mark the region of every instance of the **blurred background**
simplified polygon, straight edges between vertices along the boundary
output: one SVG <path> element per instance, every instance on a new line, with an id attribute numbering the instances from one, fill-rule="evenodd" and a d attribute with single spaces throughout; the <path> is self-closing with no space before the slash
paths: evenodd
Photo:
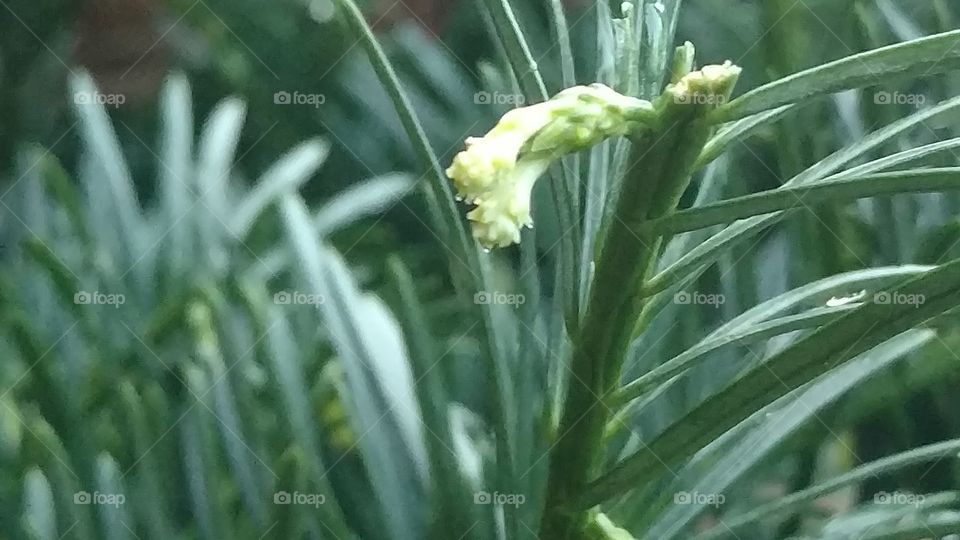
<path id="1" fill-rule="evenodd" d="M 224 96 L 240 96 L 249 106 L 237 154 L 240 171 L 260 170 L 282 151 L 310 136 L 325 135 L 334 147 L 326 166 L 304 189 L 310 200 L 321 200 L 362 178 L 394 171 L 416 172 L 413 154 L 397 118 L 362 51 L 348 33 L 329 0 L 281 0 L 268 5 L 251 1 L 90 0 L 83 2 L 43 1 L 5 4 L 0 41 L 0 104 L 4 121 L 0 127 L 0 169 L 9 183 L 17 150 L 27 143 L 39 143 L 68 164 L 77 161 L 78 138 L 65 81 L 69 72 L 85 68 L 94 76 L 103 94 L 124 96 L 111 110 L 140 196 L 149 199 L 157 190 L 150 147 L 157 141 L 158 97 L 164 80 L 173 70 L 184 72 L 192 85 L 196 118 L 204 118 Z M 696 43 L 701 63 L 732 59 L 745 67 L 741 89 L 875 45 L 914 37 L 955 26 L 949 2 L 935 0 L 918 4 L 888 0 L 807 1 L 797 4 L 784 0 L 765 2 L 735 0 L 725 3 L 691 2 L 682 9 L 676 38 Z M 458 150 L 465 135 L 482 133 L 517 99 L 501 69 L 497 50 L 475 2 L 456 0 L 360 1 L 397 67 L 435 149 L 445 160 Z M 829 108 L 806 120 L 808 141 L 798 141 L 789 156 L 770 154 L 776 149 L 760 146 L 746 157 L 772 165 L 747 167 L 746 185 L 769 185 L 797 168 L 855 128 L 870 127 L 870 119 Z M 548 2 L 518 2 L 515 7 L 551 94 L 561 88 L 559 51 L 549 23 Z M 596 68 L 596 12 L 587 0 L 565 0 L 579 82 L 589 83 Z M 389 221 L 399 226 L 381 231 L 414 242 L 425 237 L 416 220 L 395 211 Z"/>
<path id="2" fill-rule="evenodd" d="M 53 364 L 47 374 L 1 397 L 23 414 L 4 422 L 7 465 L 16 464 L 17 475 L 0 478 L 0 491 L 15 498 L 33 461 L 50 462 L 47 452 L 35 447 L 35 459 L 10 449 L 24 436 L 11 434 L 21 422 L 53 447 L 83 448 L 87 436 L 62 432 L 61 442 L 51 443 L 39 427 L 48 423 L 57 431 L 79 419 L 70 409 L 95 410 L 86 420 L 120 464 L 132 467 L 138 452 L 125 448 L 124 431 L 113 428 L 133 400 L 149 411 L 161 410 L 172 382 L 162 369 L 138 375 L 135 360 L 149 350 L 192 350 L 179 338 L 153 343 L 143 336 L 162 335 L 182 322 L 194 339 L 208 326 L 221 328 L 220 345 L 241 357 L 244 350 L 267 346 L 241 336 L 254 324 L 196 309 L 163 310 L 191 283 L 228 283 L 242 292 L 244 282 L 228 277 L 250 269 L 268 284 L 269 295 L 290 281 L 280 272 L 270 272 L 272 247 L 281 241 L 276 218 L 256 224 L 240 244 L 224 240 L 221 259 L 198 258 L 174 272 L 161 251 L 151 265 L 166 268 L 162 283 L 82 336 L 59 341 L 70 319 L 53 306 L 63 267 L 125 267 L 81 243 L 58 212 L 42 219 L 45 196 L 56 197 L 60 177 L 67 186 L 90 173 L 81 151 L 86 135 L 73 105 L 90 97 L 69 86 L 70 75 L 89 71 L 105 102 L 133 186 L 133 196 L 145 208 L 159 206 L 164 198 L 164 90 L 173 75 L 187 81 L 194 120 L 187 127 L 190 141 L 201 136 L 224 98 L 234 96 L 246 103 L 230 178 L 245 189 L 289 150 L 319 136 L 330 148 L 323 166 L 310 171 L 301 191 L 311 211 L 373 178 L 403 179 L 402 192 L 424 175 L 389 99 L 360 47 L 329 0 L 62 0 L 0 1 L 0 263 L 6 292 L 0 295 L 5 332 L 0 333 L 2 389 L 20 380 L 45 350 L 68 363 L 124 358 L 75 380 L 78 372 Z M 750 249 L 738 249 L 704 279 L 726 294 L 723 308 L 688 312 L 649 348 L 651 362 L 690 345 L 702 331 L 781 291 L 839 272 L 883 264 L 931 264 L 959 256 L 958 199 L 939 195 L 896 197 L 842 208 L 824 208 L 778 228 Z M 730 0 L 685 2 L 677 24 L 676 42 L 695 42 L 701 64 L 730 59 L 744 67 L 739 93 L 765 82 L 852 53 L 960 26 L 960 10 L 954 1 L 934 0 Z M 465 136 L 482 134 L 506 111 L 519 103 L 484 14 L 469 0 L 367 0 L 359 3 L 394 64 L 443 165 L 461 148 Z M 897 370 L 825 413 L 822 421 L 792 436 L 788 461 L 765 464 L 770 479 L 743 486 L 745 502 L 811 484 L 824 466 L 842 468 L 913 446 L 960 435 L 959 379 L 950 346 L 960 344 L 960 335 L 945 335 L 941 343 L 927 349 L 923 370 Z M 485 376 L 469 364 L 477 352 L 446 273 L 446 257 L 430 231 L 420 197 L 411 196 L 376 205 L 362 220 L 340 219 L 326 238 L 344 254 L 361 287 L 392 298 L 384 261 L 388 255 L 400 254 L 415 276 L 434 334 L 449 343 L 453 367 L 448 370 L 456 399 L 481 416 L 487 407 L 472 380 Z M 776 187 L 803 168 L 879 126 L 955 94 L 960 76 L 846 93 L 810 106 L 737 146 L 722 163 L 726 195 Z M 311 406 L 333 425 L 341 418 L 333 389 L 339 377 L 325 360 L 331 351 L 311 330 L 307 312 L 289 316 L 292 339 L 312 358 L 306 365 Z M 512 2 L 551 95 L 564 86 L 548 2 Z M 593 1 L 565 0 L 578 83 L 593 83 L 597 71 L 597 11 Z M 253 404 L 269 402 L 265 376 L 254 362 L 238 371 L 239 410 L 220 415 L 245 417 L 252 425 L 279 421 Z M 933 472 L 906 475 L 890 483 L 924 492 L 957 486 L 953 463 L 940 463 Z M 550 197 L 537 192 L 538 243 L 544 267 L 551 267 L 558 229 L 551 219 Z M 933 125 L 887 153 L 960 135 L 946 122 Z M 52 275 L 34 290 L 25 284 L 39 271 L 21 263 L 30 250 L 21 241 L 35 235 L 47 240 L 48 252 L 37 246 L 31 262 Z M 323 441 L 324 451 L 333 460 L 349 449 L 355 434 L 333 431 L 344 438 Z M 270 440 L 269 429 L 248 428 L 256 456 L 281 443 Z M 51 401 L 78 380 L 90 387 L 66 406 Z M 283 454 L 274 466 L 284 478 L 295 478 L 299 457 Z M 923 101 L 885 103 L 879 94 L 922 96 Z M 222 298 L 210 303 L 236 304 L 243 295 L 225 286 Z M 802 526 L 794 521 L 775 525 L 786 536 Z M 170 411 L 149 422 L 150 430 L 161 431 Z M 107 394 L 114 385 L 130 384 L 122 399 Z M 828 502 L 827 514 L 850 503 L 842 498 Z M 232 453 L 233 468 L 257 467 Z M 229 501 L 241 496 L 227 487 L 218 495 Z M 938 156 L 942 165 L 957 164 L 953 153 Z M 516 262 L 511 252 L 497 263 L 505 268 Z M 44 184 L 50 193 L 31 193 L 34 184 Z M 185 502 L 167 501 L 174 514 Z"/>

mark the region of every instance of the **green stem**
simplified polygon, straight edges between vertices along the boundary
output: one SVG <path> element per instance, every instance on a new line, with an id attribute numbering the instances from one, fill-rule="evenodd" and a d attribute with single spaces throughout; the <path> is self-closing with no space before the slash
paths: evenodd
<path id="1" fill-rule="evenodd" d="M 638 236 L 634 231 L 638 224 L 664 216 L 673 211 L 689 182 L 696 159 L 706 143 L 711 130 L 705 119 L 706 107 L 679 105 L 669 98 L 661 98 L 661 121 L 657 127 L 633 141 L 631 164 L 621 194 L 604 239 L 582 329 L 575 338 L 571 378 L 559 429 L 559 439 L 551 457 L 546 505 L 540 537 L 561 540 L 581 539 L 589 516 L 586 512 L 567 513 L 563 508 L 566 503 L 578 497 L 594 473 L 602 447 L 603 433 L 611 412 L 605 400 L 619 383 L 621 367 L 635 327 L 646 301 L 640 291 L 659 250 L 660 239 L 654 235 Z"/>

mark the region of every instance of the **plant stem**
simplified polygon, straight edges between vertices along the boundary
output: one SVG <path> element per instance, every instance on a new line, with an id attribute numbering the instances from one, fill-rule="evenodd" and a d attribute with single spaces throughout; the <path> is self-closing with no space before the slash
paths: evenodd
<path id="1" fill-rule="evenodd" d="M 659 249 L 660 239 L 653 234 L 638 236 L 634 231 L 639 223 L 662 217 L 673 211 L 689 182 L 697 156 L 702 151 L 711 130 L 705 119 L 706 107 L 681 105 L 669 98 L 661 99 L 661 121 L 657 127 L 634 140 L 629 168 L 622 191 L 604 239 L 582 329 L 575 338 L 572 365 L 572 375 L 559 428 L 559 439 L 551 457 L 546 506 L 541 529 L 541 537 L 559 540 L 580 539 L 588 518 L 587 512 L 569 513 L 562 507 L 569 501 L 577 497 L 593 475 L 601 452 L 604 429 L 611 412 L 604 399 L 618 386 L 621 367 L 637 321 L 646 301 L 641 292 Z"/>

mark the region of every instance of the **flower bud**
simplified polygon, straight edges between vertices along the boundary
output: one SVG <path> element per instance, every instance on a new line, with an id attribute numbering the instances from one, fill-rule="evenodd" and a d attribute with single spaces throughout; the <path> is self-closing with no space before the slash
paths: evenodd
<path id="1" fill-rule="evenodd" d="M 553 161 L 567 154 L 588 148 L 610 137 L 630 134 L 650 124 L 655 114 L 650 102 L 622 95 L 603 85 L 571 87 L 547 101 L 508 111 L 485 136 L 467 138 L 465 149 L 456 156 L 446 172 L 453 182 L 460 197 L 476 207 L 466 215 L 471 222 L 474 236 L 485 248 L 502 247 L 519 242 L 521 227 L 532 226 L 530 211 L 530 197 L 534 184 Z"/>
<path id="2" fill-rule="evenodd" d="M 706 65 L 699 70 L 690 72 L 680 77 L 678 81 L 668 86 L 664 93 L 675 103 L 686 104 L 704 105 L 713 108 L 724 103 L 728 100 L 741 72 L 741 68 L 728 61 L 721 65 Z"/>

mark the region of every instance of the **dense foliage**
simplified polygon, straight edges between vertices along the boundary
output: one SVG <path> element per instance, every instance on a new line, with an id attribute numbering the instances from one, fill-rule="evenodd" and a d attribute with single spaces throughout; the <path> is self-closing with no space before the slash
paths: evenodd
<path id="1" fill-rule="evenodd" d="M 461 2 L 420 29 L 405 24 L 379 35 L 353 0 L 316 0 L 268 9 L 252 2 L 167 5 L 184 32 L 125 53 L 140 82 L 156 78 L 159 94 L 125 85 L 89 42 L 98 19 L 84 9 L 56 11 L 57 1 L 4 8 L 17 15 L 0 41 L 4 81 L 0 200 L 0 538 L 351 538 L 396 539 L 945 538 L 960 532 L 960 380 L 956 308 L 960 305 L 960 171 L 956 72 L 960 67 L 960 10 L 946 1 L 734 2 L 635 1 L 631 2 Z M 509 228 L 494 236 L 469 209 L 495 193 L 483 173 L 498 170 L 494 187 L 514 187 L 513 167 L 486 167 L 497 146 L 451 162 L 467 136 L 479 137 L 510 109 L 509 119 L 539 119 L 512 151 L 539 176 L 531 201 L 510 192 Z M 596 83 L 534 108 L 565 88 Z M 26 110 L 40 98 L 50 107 Z"/>

